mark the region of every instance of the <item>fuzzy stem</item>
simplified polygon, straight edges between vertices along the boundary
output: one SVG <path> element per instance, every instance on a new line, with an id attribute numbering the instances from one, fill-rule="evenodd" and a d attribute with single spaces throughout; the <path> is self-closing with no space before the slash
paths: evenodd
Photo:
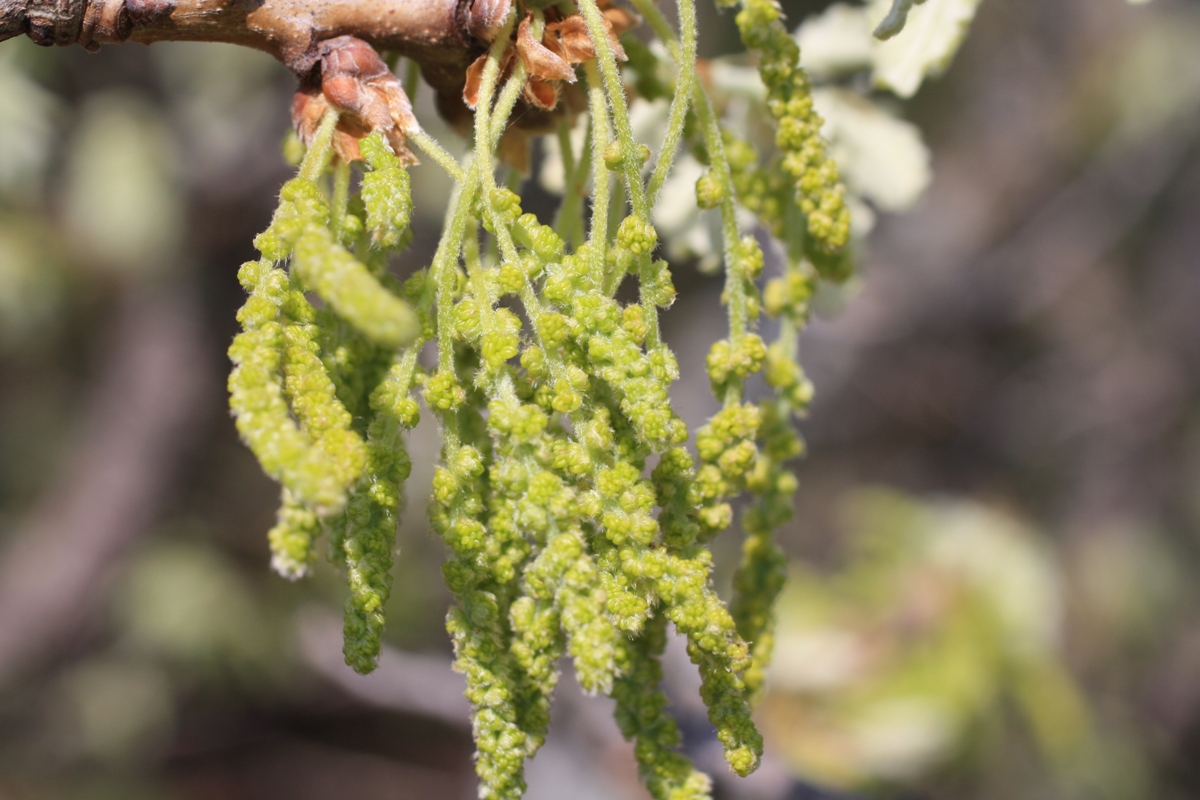
<path id="1" fill-rule="evenodd" d="M 631 2 L 640 15 L 646 20 L 655 34 L 668 48 L 675 60 L 679 61 L 677 49 L 679 45 L 675 32 L 665 16 L 653 0 L 631 0 Z"/>
<path id="2" fill-rule="evenodd" d="M 723 255 L 726 268 L 726 298 L 729 308 L 730 343 L 735 346 L 740 338 L 745 335 L 749 321 L 748 299 L 742 277 L 735 268 L 733 250 L 740 237 L 735 205 L 736 192 L 725 151 L 719 122 L 701 83 L 691 80 L 694 110 L 698 118 L 709 156 L 712 176 L 723 188 L 719 209 L 722 222 Z M 646 19 L 683 71 L 686 51 L 661 12 L 651 0 L 632 0 L 635 7 Z M 742 390 L 741 381 L 731 381 L 723 399 L 726 407 L 741 401 Z M 680 0 L 682 20 L 684 3 L 690 4 L 691 0 Z"/>
<path id="3" fill-rule="evenodd" d="M 588 86 L 589 108 L 591 119 L 592 133 L 591 137 L 593 185 L 591 212 L 591 224 L 588 242 L 591 248 L 594 266 L 598 270 L 604 270 L 608 235 L 607 231 L 609 198 L 611 188 L 609 171 L 604 159 L 604 153 L 610 139 L 609 117 L 604 90 L 598 68 L 593 60 L 584 64 Z"/>
<path id="4" fill-rule="evenodd" d="M 656 204 L 661 190 L 668 176 L 679 148 L 696 78 L 696 50 L 697 46 L 695 5 L 693 0 L 678 0 L 681 44 L 677 57 L 677 77 L 675 91 L 669 112 L 667 128 L 655 167 L 647 190 L 652 206 Z"/>
<path id="5" fill-rule="evenodd" d="M 311 181 L 316 181 L 325 170 L 332 152 L 332 141 L 333 133 L 338 121 L 339 115 L 338 111 L 331 108 L 322 118 L 311 145 L 306 151 L 298 172 L 298 177 Z"/>
<path id="6" fill-rule="evenodd" d="M 406 138 L 428 155 L 452 177 L 456 182 L 461 183 L 466 180 L 466 173 L 463 168 L 448 151 L 443 148 L 438 142 L 420 127 L 405 131 Z"/>
<path id="7" fill-rule="evenodd" d="M 625 178 L 634 215 L 643 220 L 649 220 L 649 204 L 642 181 L 640 148 L 633 135 L 628 106 L 616 61 L 602 13 L 594 0 L 579 0 L 578 5 L 587 25 L 597 53 L 597 58 L 622 155 L 621 168 Z M 591 83 L 590 70 L 593 64 L 589 61 L 589 84 Z"/>
<path id="8" fill-rule="evenodd" d="M 477 148 L 474 156 L 452 202 L 450 217 L 445 226 L 434 261 L 432 271 L 436 289 L 437 305 L 439 370 L 447 371 L 453 370 L 454 344 L 452 331 L 455 282 L 455 267 L 470 218 L 473 202 L 480 186 L 480 173 L 482 169 L 490 169 L 491 152 L 480 144 L 487 141 L 487 105 L 494 90 L 498 69 L 498 60 L 512 24 L 511 16 L 497 44 L 493 44 L 491 56 L 482 76 L 479 107 L 476 119 Z M 447 438 L 453 433 L 457 441 L 457 432 L 451 430 L 447 422 Z"/>
<path id="9" fill-rule="evenodd" d="M 575 158 L 570 135 L 571 129 L 566 119 L 559 123 L 557 134 L 559 147 L 563 164 L 563 199 L 556 214 L 553 227 L 562 239 L 569 245 L 578 245 L 582 229 L 582 185 L 588 174 L 588 154 L 590 150 L 590 139 L 585 138 L 583 150 L 577 162 Z"/>

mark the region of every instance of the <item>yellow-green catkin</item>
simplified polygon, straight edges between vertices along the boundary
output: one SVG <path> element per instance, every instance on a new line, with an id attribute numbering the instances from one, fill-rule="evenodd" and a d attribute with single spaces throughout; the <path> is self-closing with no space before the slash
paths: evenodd
<path id="1" fill-rule="evenodd" d="M 309 573 L 316 556 L 315 542 L 322 532 L 328 532 L 331 559 L 346 571 L 348 584 L 344 651 L 347 663 L 359 672 L 370 672 L 379 656 L 398 517 L 403 505 L 403 483 L 410 470 L 402 433 L 417 423 L 417 404 L 409 394 L 418 377 L 416 355 L 424 325 L 408 305 L 380 281 L 388 250 L 404 243 L 411 209 L 407 174 L 375 135 L 363 143 L 370 158 L 363 184 L 368 198 L 350 197 L 351 168 L 341 163 L 334 168 L 332 186 L 325 187 L 309 166 L 285 186 L 271 226 L 255 240 L 264 259 L 244 265 L 238 276 L 250 295 L 239 316 L 244 328 L 229 351 L 236 365 L 230 382 L 231 402 L 241 432 L 267 470 L 285 486 L 277 523 L 268 536 L 275 568 L 290 579 Z M 306 289 L 319 294 L 327 306 L 319 311 L 308 301 Z M 308 153 L 307 160 L 327 158 L 327 154 Z M 365 254 L 365 261 L 356 257 L 349 247 Z M 288 264 L 292 274 L 276 265 Z"/>
<path id="2" fill-rule="evenodd" d="M 319 295 L 338 314 L 375 342 L 394 348 L 410 343 L 419 333 L 418 321 L 411 308 L 401 299 L 386 290 L 363 263 L 336 241 L 333 233 L 326 228 L 312 227 L 300 235 L 295 244 L 293 265 L 296 273 L 306 286 Z"/>
<path id="3" fill-rule="evenodd" d="M 321 463 L 333 482 L 347 490 L 361 477 L 366 466 L 367 452 L 362 438 L 351 426 L 351 414 L 338 398 L 335 385 L 320 357 L 320 333 L 315 323 L 315 311 L 299 288 L 293 282 L 283 307 L 283 359 L 284 388 L 292 413 L 313 443 L 312 457 Z"/>
<path id="4" fill-rule="evenodd" d="M 849 241 L 849 212 L 844 201 L 844 191 L 836 163 L 828 157 L 820 131 L 823 121 L 813 108 L 810 80 L 799 65 L 799 47 L 782 23 L 782 13 L 776 0 L 744 0 L 736 19 L 743 43 L 760 56 L 759 71 L 768 93 L 767 107 L 777 124 L 776 143 L 783 155 L 781 168 L 793 180 L 796 203 L 807 217 L 807 229 L 816 250 L 828 254 L 840 252 Z"/>
<path id="5" fill-rule="evenodd" d="M 779 322 L 779 336 L 766 350 L 764 377 L 773 394 L 759 404 L 759 432 L 760 454 L 744 485 L 756 498 L 741 518 L 744 534 L 742 560 L 734 580 L 732 610 L 740 635 L 751 644 L 752 665 L 743 676 L 753 699 L 760 698 L 774 645 L 774 606 L 787 578 L 787 557 L 774 539 L 774 533 L 791 519 L 797 480 L 788 464 L 803 453 L 803 444 L 792 423 L 792 417 L 804 414 L 812 397 L 812 388 L 797 360 L 797 337 L 807 320 L 815 276 L 810 265 L 792 260 L 781 275 L 769 281 L 763 294 L 764 311 Z"/>
<path id="6" fill-rule="evenodd" d="M 562 661 L 569 656 L 583 690 L 613 696 L 622 733 L 633 741 L 642 777 L 657 800 L 709 799 L 712 782 L 679 753 L 679 728 L 668 712 L 660 662 L 669 630 L 685 638 L 712 725 L 733 771 L 742 776 L 758 767 L 763 743 L 749 713 L 771 650 L 773 609 L 785 563 L 773 533 L 788 519 L 795 480 L 786 466 L 802 447 L 790 423 L 811 392 L 796 359 L 795 335 L 806 318 L 812 268 L 799 260 L 758 294 L 765 257 L 757 241 L 740 231 L 735 201 L 754 211 L 763 226 L 782 237 L 804 213 L 796 252 L 829 256 L 845 248 L 848 222 L 836 169 L 828 159 L 794 47 L 771 0 L 747 0 L 737 22 L 748 44 L 760 53 L 771 113 L 778 121 L 779 169 L 763 165 L 750 145 L 723 133 L 701 86 L 674 103 L 657 164 L 648 145 L 634 140 L 619 72 L 604 36 L 599 64 L 585 64 L 591 136 L 583 150 L 563 157 L 569 209 L 557 229 L 541 223 L 495 175 L 497 143 L 527 76 L 523 62 L 503 76 L 504 33 L 490 50 L 480 79 L 474 150 L 462 164 L 446 166 L 456 184 L 436 256 L 401 286 L 387 274 L 389 257 L 408 245 L 414 211 L 408 172 L 377 133 L 361 140 L 362 164 L 326 167 L 335 117 L 325 120 L 296 178 L 285 185 L 274 221 L 256 242 L 264 258 L 243 267 L 242 282 L 250 293 L 233 349 L 232 401 L 243 436 L 284 487 L 283 504 L 269 539 L 276 569 L 291 578 L 310 571 L 322 533 L 331 559 L 348 577 L 343 650 L 348 665 L 367 673 L 378 660 L 404 483 L 411 469 L 403 435 L 418 422 L 418 390 L 443 433 L 441 455 L 433 477 L 429 521 L 449 553 L 442 572 L 455 601 L 446 622 L 470 704 L 481 798 L 515 800 L 525 791 L 525 764 L 544 743 Z M 658 313 L 672 305 L 676 290 L 649 212 L 681 139 L 710 167 L 696 184 L 697 204 L 721 213 L 729 330 L 710 350 L 705 368 L 722 409 L 692 435 L 670 403 L 679 363 L 659 334 Z M 748 491 L 755 499 L 743 517 L 746 538 L 732 605 L 724 603 L 713 587 L 712 537 L 733 524 L 735 502 Z M 661 54 L 627 37 L 628 65 L 645 97 L 672 94 Z M 780 320 L 780 337 L 769 345 L 755 329 L 762 311 Z M 595 0 L 580 0 L 593 36 L 605 23 Z M 683 47 L 668 50 L 677 61 L 693 59 L 694 32 L 687 21 Z M 580 189 L 591 184 L 592 226 L 585 239 Z M 412 135 L 444 167 L 449 158 L 426 134 Z M 436 344 L 436 361 L 423 370 L 417 356 L 425 343 Z M 689 0 L 682 0 L 679 20 L 695 20 Z M 769 396 L 759 399 L 755 375 L 763 375 Z M 559 144 L 573 146 L 564 124 Z"/>
<path id="7" fill-rule="evenodd" d="M 295 499 L 288 490 L 283 489 L 276 525 L 268 533 L 268 542 L 272 554 L 271 566 L 280 575 L 291 580 L 307 576 L 316 560 L 316 542 L 321 533 L 321 521 L 316 513 Z"/>
<path id="8" fill-rule="evenodd" d="M 633 640 L 623 639 L 619 642 L 618 659 L 622 675 L 615 685 L 612 695 L 616 703 L 616 720 L 624 736 L 635 743 L 635 753 L 643 782 L 656 800 L 706 800 L 711 797 L 711 779 L 695 769 L 689 760 L 677 751 L 681 741 L 678 725 L 667 710 L 668 698 L 661 688 L 663 673 L 660 658 L 666 644 L 666 619 L 656 618 L 649 622 L 641 636 Z"/>
<path id="9" fill-rule="evenodd" d="M 245 330 L 234 339 L 229 352 L 235 366 L 230 378 L 231 404 L 239 430 L 267 473 L 280 480 L 296 500 L 323 515 L 335 513 L 345 506 L 347 489 L 359 478 L 365 459 L 361 441 L 348 427 L 348 414 L 335 397 L 327 377 L 313 355 L 305 324 L 295 318 L 308 303 L 295 291 L 286 273 L 265 261 L 245 263 L 238 277 L 252 294 L 238 316 Z"/>
<path id="10" fill-rule="evenodd" d="M 374 246 L 386 249 L 402 249 L 411 235 L 410 225 L 412 210 L 411 186 L 408 172 L 387 146 L 379 134 L 375 133 L 365 138 L 360 146 L 367 168 L 362 177 L 360 193 L 364 208 L 367 228 Z"/>

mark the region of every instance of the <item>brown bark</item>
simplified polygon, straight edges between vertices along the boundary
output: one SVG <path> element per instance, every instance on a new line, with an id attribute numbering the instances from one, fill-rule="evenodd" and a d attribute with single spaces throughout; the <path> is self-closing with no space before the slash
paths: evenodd
<path id="1" fill-rule="evenodd" d="M 441 94 L 460 91 L 466 68 L 482 49 L 481 40 L 486 38 L 492 1 L 486 0 L 0 0 L 0 41 L 25 33 L 42 45 L 80 44 L 89 49 L 116 42 L 201 41 L 228 42 L 268 52 L 304 78 L 321 59 L 320 43 L 339 37 L 350 36 L 365 41 L 377 50 L 397 52 L 418 62 L 427 81 Z"/>
<path id="2" fill-rule="evenodd" d="M 202 340 L 200 312 L 193 293 L 182 291 L 177 280 L 169 289 L 131 292 L 122 306 L 112 351 L 73 438 L 73 450 L 37 504 L 0 551 L 0 688 L 6 688 L 57 650 L 70 645 L 73 636 L 95 620 L 105 606 L 98 602 L 120 556 L 154 524 L 156 509 L 174 485 L 181 459 L 192 444 L 217 379 L 198 343 Z"/>
<path id="3" fill-rule="evenodd" d="M 482 68 L 482 53 L 512 16 L 513 0 L 0 0 L 0 41 L 24 34 L 43 46 L 77 44 L 94 51 L 103 44 L 124 42 L 199 41 L 230 43 L 265 51 L 284 63 L 302 82 L 293 105 L 293 125 L 309 145 L 323 112 L 333 108 L 342 114 L 333 146 L 344 161 L 359 159 L 358 141 L 373 130 L 382 133 L 404 163 L 416 163 L 405 138 L 419 128 L 401 84 L 377 53 L 392 52 L 413 59 L 436 94 L 436 106 L 443 117 L 460 131 L 468 130 L 474 92 L 469 85 L 473 68 Z M 561 84 L 574 82 L 572 65 L 596 56 L 580 16 L 553 16 L 541 43 L 533 41 L 528 19 L 520 26 L 524 34 L 506 56 L 506 64 L 519 55 L 530 71 L 515 124 L 517 138 L 534 131 L 545 131 L 564 111 L 559 102 Z M 631 13 L 601 0 L 613 49 L 624 58 L 617 36 L 637 21 Z M 509 163 L 524 164 L 515 152 L 527 153 L 528 143 L 522 139 L 517 145 L 500 147 Z"/>

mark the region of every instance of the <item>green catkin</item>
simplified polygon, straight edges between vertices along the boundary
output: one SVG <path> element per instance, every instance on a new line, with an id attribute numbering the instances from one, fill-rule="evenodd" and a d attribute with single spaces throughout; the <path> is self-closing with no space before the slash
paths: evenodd
<path id="1" fill-rule="evenodd" d="M 465 675 L 477 749 L 476 768 L 482 798 L 517 798 L 524 792 L 524 761 L 537 749 L 545 735 L 559 636 L 547 635 L 546 614 L 527 614 L 529 602 L 518 598 L 521 577 L 535 545 L 523 536 L 521 503 L 537 470 L 535 453 L 548 419 L 539 407 L 517 402 L 509 359 L 517 356 L 519 323 L 515 316 L 494 306 L 499 294 L 495 276 L 484 272 L 468 213 L 478 200 L 485 204 L 485 223 L 494 230 L 515 218 L 491 176 L 489 158 L 472 165 L 452 207 L 451 220 L 434 261 L 440 369 L 426 385 L 426 399 L 442 420 L 444 435 L 444 465 L 435 472 L 431 521 L 453 554 L 442 571 L 457 602 L 446 621 L 456 652 L 455 668 Z M 502 49 L 508 39 L 507 27 L 498 38 L 484 69 L 476 118 L 477 150 L 484 152 L 490 139 L 489 119 Z M 460 256 L 465 255 L 468 275 L 461 292 L 457 275 Z M 475 317 L 455 314 L 456 293 L 460 302 L 469 302 Z M 508 103 L 515 101 L 514 93 L 504 92 Z"/>
<path id="2" fill-rule="evenodd" d="M 456 657 L 455 666 L 466 678 L 467 687 L 466 695 L 473 708 L 472 723 L 476 747 L 476 772 L 481 782 L 480 795 L 483 800 L 521 797 L 525 788 L 523 766 L 527 755 L 526 735 L 519 724 L 517 703 L 521 688 L 513 674 L 516 666 L 507 646 L 510 636 L 504 608 L 495 594 L 483 589 L 460 594 L 460 605 L 452 609 L 446 627 L 453 640 Z"/>
<path id="3" fill-rule="evenodd" d="M 742 516 L 742 526 L 745 534 L 740 565 L 734 580 L 734 596 L 731 609 L 739 633 L 751 646 L 752 665 L 744 675 L 745 686 L 753 701 L 760 698 L 774 644 L 774 605 L 787 577 L 787 558 L 772 536 L 774 532 L 788 522 L 792 515 L 792 497 L 796 488 L 795 476 L 784 465 L 801 453 L 801 445 L 787 418 L 788 409 L 778 402 L 767 402 L 762 437 L 764 453 L 759 457 L 754 473 L 747 481 L 748 488 L 759 498 Z"/>
<path id="4" fill-rule="evenodd" d="M 517 659 L 512 652 L 512 632 L 509 622 L 514 586 L 497 581 L 488 563 L 494 564 L 499 554 L 485 522 L 495 515 L 497 503 L 485 463 L 491 460 L 490 440 L 478 414 L 464 405 L 470 395 L 460 386 L 445 381 L 430 392 L 432 381 L 427 384 L 427 401 L 440 412 L 446 428 L 479 445 L 446 443 L 443 466 L 435 470 L 431 523 L 453 554 L 443 568 L 444 576 L 458 603 L 446 621 L 456 652 L 455 668 L 464 674 L 473 711 L 472 721 L 477 747 L 476 770 L 481 782 L 481 796 L 487 798 L 519 797 L 524 788 L 523 767 L 527 752 L 527 735 L 521 724 L 520 700 L 523 688 Z"/>
<path id="5" fill-rule="evenodd" d="M 599 578 L 597 568 L 589 554 L 582 536 L 577 530 L 563 535 L 572 537 L 563 546 L 573 558 L 555 594 L 555 604 L 558 609 L 563 629 L 569 638 L 568 651 L 573 660 L 578 681 L 586 692 L 610 694 L 617 671 L 616 652 L 621 636 L 611 618 L 605 613 L 603 600 L 595 590 Z"/>
<path id="6" fill-rule="evenodd" d="M 844 201 L 844 191 L 836 164 L 828 156 L 820 132 L 823 121 L 814 110 L 809 79 L 799 65 L 799 47 L 782 23 L 782 13 L 776 0 L 744 0 L 736 19 L 743 43 L 760 57 L 759 71 L 768 93 L 767 107 L 777 124 L 776 143 L 783 155 L 782 170 L 793 179 L 796 203 L 807 217 L 807 228 L 816 250 L 825 253 L 840 252 L 849 241 L 849 212 Z"/>
<path id="7" fill-rule="evenodd" d="M 766 351 L 765 380 L 775 393 L 760 405 L 760 455 L 752 471 L 746 478 L 746 488 L 757 498 L 741 518 L 745 536 L 741 562 L 734 580 L 734 596 L 731 608 L 740 635 L 751 644 L 752 665 L 743 676 L 752 699 L 760 699 L 774 644 L 774 604 L 786 581 L 787 558 L 772 536 L 793 516 L 792 499 L 798 483 L 786 464 L 803 453 L 803 444 L 790 422 L 793 415 L 803 415 L 812 396 L 812 389 L 797 361 L 797 336 L 807 320 L 813 280 L 811 268 L 792 260 L 782 275 L 769 281 L 764 292 L 765 313 L 780 320 L 779 336 Z"/>
<path id="8" fill-rule="evenodd" d="M 666 619 L 656 618 L 648 622 L 642 635 L 634 639 L 621 639 L 618 648 L 618 662 L 623 676 L 615 682 L 612 695 L 616 703 L 616 720 L 623 735 L 634 743 L 636 757 L 643 782 L 655 800 L 706 800 L 711 797 L 711 779 L 694 768 L 689 760 L 676 751 L 681 742 L 678 726 L 667 710 L 668 699 L 660 687 L 663 675 L 660 658 L 666 644 Z"/>
<path id="9" fill-rule="evenodd" d="M 268 532 L 268 542 L 272 554 L 271 563 L 272 569 L 289 580 L 295 580 L 308 575 L 316 559 L 316 542 L 321 532 L 321 521 L 317 514 L 294 498 L 288 490 L 283 489 L 276 525 Z"/>
<path id="10" fill-rule="evenodd" d="M 409 175 L 395 155 L 385 144 L 380 134 L 376 133 L 363 139 L 360 146 L 363 157 L 369 169 L 363 174 L 360 191 L 366 218 L 366 228 L 370 233 L 373 245 L 385 249 L 402 249 L 407 243 L 407 239 L 411 234 L 410 225 L 412 210 L 412 201 Z"/>
<path id="11" fill-rule="evenodd" d="M 397 361 L 370 396 L 369 405 L 373 415 L 367 432 L 368 478 L 351 499 L 345 512 L 340 539 L 341 561 L 345 565 L 350 591 L 345 610 L 344 653 L 347 663 L 360 673 L 366 674 L 374 668 L 380 651 L 380 638 L 384 624 L 383 610 L 390 593 L 393 552 L 396 528 L 403 505 L 403 485 L 411 471 L 411 462 L 404 448 L 403 432 L 415 427 L 420 418 L 416 401 L 409 394 L 416 368 L 416 357 L 419 347 L 415 346 Z"/>
<path id="12" fill-rule="evenodd" d="M 368 337 L 383 346 L 395 348 L 408 344 L 419 334 L 419 324 L 416 316 L 403 300 L 386 290 L 362 263 L 336 241 L 332 232 L 325 228 L 312 227 L 301 234 L 294 244 L 293 267 L 305 286 L 315 292 L 343 318 Z"/>
<path id="13" fill-rule="evenodd" d="M 795 479 L 786 466 L 803 448 L 790 423 L 812 394 L 796 359 L 795 335 L 806 319 L 814 265 L 798 260 L 759 294 L 763 250 L 739 228 L 737 202 L 821 269 L 846 244 L 846 216 L 836 169 L 827 158 L 792 42 L 771 0 L 747 0 L 737 22 L 748 44 L 759 52 L 772 114 L 780 124 L 775 161 L 764 165 L 752 146 L 725 132 L 695 72 L 694 7 L 680 0 L 680 37 L 650 0 L 633 0 L 669 52 L 674 67 L 635 38 L 626 37 L 627 69 L 642 96 L 673 98 L 658 158 L 635 139 L 616 58 L 598 4 L 583 0 L 580 9 L 600 57 L 584 64 L 590 135 L 581 153 L 570 152 L 569 125 L 559 128 L 567 192 L 554 229 L 541 223 L 495 175 L 497 144 L 527 78 L 523 61 L 501 70 L 515 17 L 496 36 L 480 78 L 473 151 L 458 165 L 423 131 L 410 137 L 456 180 L 437 254 L 401 286 L 387 275 L 388 259 L 410 241 L 413 206 L 409 174 L 378 133 L 360 140 L 361 165 L 331 164 L 334 115 L 324 120 L 296 178 L 284 185 L 273 223 L 256 241 L 264 260 L 245 265 L 240 276 L 249 294 L 232 354 L 231 399 L 243 437 L 284 488 L 278 522 L 269 535 L 274 567 L 289 578 L 309 572 L 323 531 L 331 558 L 347 575 L 344 656 L 353 669 L 368 673 L 378 660 L 404 483 L 411 469 L 403 435 L 418 421 L 417 389 L 442 428 L 442 449 L 429 504 L 430 525 L 448 549 L 442 573 L 455 601 L 446 622 L 470 703 L 481 798 L 514 800 L 523 794 L 525 762 L 544 744 L 562 659 L 569 656 L 584 691 L 610 695 L 650 793 L 661 800 L 709 799 L 712 782 L 679 752 L 679 729 L 667 710 L 660 663 L 670 625 L 687 643 L 711 722 L 735 774 L 746 775 L 759 764 L 763 742 L 750 717 L 751 701 L 761 693 L 785 561 L 772 535 L 790 516 Z M 679 147 L 688 147 L 709 168 L 696 184 L 697 205 L 720 213 L 729 331 L 709 352 L 706 368 L 721 410 L 691 436 L 669 399 L 679 364 L 659 335 L 658 314 L 676 299 L 669 265 L 655 258 L 660 236 L 649 216 Z M 713 590 L 710 540 L 733 523 L 735 499 L 748 492 L 754 500 L 741 519 L 746 539 L 729 606 Z M 761 311 L 780 320 L 780 337 L 768 344 L 754 329 Z M 416 360 L 426 342 L 437 342 L 436 364 L 425 374 Z M 585 232 L 582 191 L 590 183 L 591 228 Z M 766 397 L 748 396 L 756 373 L 766 381 Z M 531 31 L 539 37 L 545 20 L 535 12 Z M 621 288 L 637 282 L 636 302 Z"/>
<path id="14" fill-rule="evenodd" d="M 351 415 L 351 425 L 361 435 L 365 435 L 370 416 L 370 394 L 387 373 L 392 361 L 392 352 L 372 342 L 339 317 L 328 307 L 316 311 L 315 322 L 320 334 L 320 357 L 336 388 L 337 397 Z"/>

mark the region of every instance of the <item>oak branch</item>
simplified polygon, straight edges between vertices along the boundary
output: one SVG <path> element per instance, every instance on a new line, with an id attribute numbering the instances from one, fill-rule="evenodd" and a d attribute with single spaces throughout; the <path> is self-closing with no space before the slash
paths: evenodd
<path id="1" fill-rule="evenodd" d="M 0 41 L 25 33 L 42 45 L 80 45 L 93 50 L 103 44 L 124 42 L 195 41 L 228 42 L 268 52 L 301 77 L 310 71 L 321 57 L 320 43 L 348 35 L 364 41 L 377 50 L 396 52 L 418 61 L 428 82 L 440 91 L 461 88 L 465 69 L 481 51 L 481 37 L 486 36 L 488 2 L 465 0 L 0 0 Z"/>
<path id="2" fill-rule="evenodd" d="M 409 157 L 403 133 L 415 124 L 407 98 L 378 55 L 380 51 L 397 53 L 419 63 L 423 77 L 437 93 L 439 109 L 448 117 L 461 117 L 466 111 L 461 101 L 466 72 L 511 10 L 511 0 L 0 0 L 0 41 L 26 34 L 38 44 L 65 46 L 77 44 L 94 51 L 104 44 L 127 42 L 196 41 L 233 43 L 267 52 L 287 66 L 302 81 L 292 119 L 303 136 L 311 131 L 313 119 L 328 104 L 344 112 L 342 156 L 358 157 L 352 138 L 368 130 L 382 130 L 400 156 Z"/>

